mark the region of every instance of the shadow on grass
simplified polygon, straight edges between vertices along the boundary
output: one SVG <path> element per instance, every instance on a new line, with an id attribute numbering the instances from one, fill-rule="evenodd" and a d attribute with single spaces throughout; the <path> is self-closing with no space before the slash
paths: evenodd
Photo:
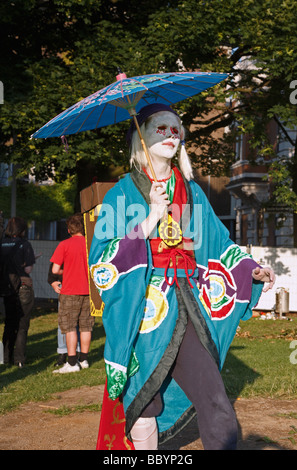
<path id="1" fill-rule="evenodd" d="M 57 326 L 42 332 L 31 334 L 29 328 L 26 352 L 26 365 L 21 369 L 16 366 L 8 364 L 0 364 L 0 390 L 8 386 L 17 381 L 26 379 L 27 377 L 42 373 L 49 370 L 53 370 L 58 357 L 57 348 Z M 104 327 L 96 322 L 92 333 L 92 338 L 89 356 L 90 367 L 102 359 L 104 350 L 104 343 L 98 347 L 93 344 L 101 340 L 105 337 Z M 52 313 L 56 311 L 44 312 L 41 308 L 40 310 L 35 308 L 31 316 L 31 321 L 48 313 Z"/>

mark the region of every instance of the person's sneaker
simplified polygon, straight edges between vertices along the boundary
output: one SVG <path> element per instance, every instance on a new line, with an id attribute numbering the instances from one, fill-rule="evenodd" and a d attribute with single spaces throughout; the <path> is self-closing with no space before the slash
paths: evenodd
<path id="1" fill-rule="evenodd" d="M 66 364 L 62 367 L 53 371 L 53 373 L 59 373 L 61 374 L 75 372 L 80 371 L 81 368 L 80 368 L 79 364 L 75 364 L 74 366 L 71 366 L 67 361 Z"/>
<path id="2" fill-rule="evenodd" d="M 87 360 L 85 360 L 79 363 L 82 369 L 85 369 L 89 367 L 89 364 Z"/>

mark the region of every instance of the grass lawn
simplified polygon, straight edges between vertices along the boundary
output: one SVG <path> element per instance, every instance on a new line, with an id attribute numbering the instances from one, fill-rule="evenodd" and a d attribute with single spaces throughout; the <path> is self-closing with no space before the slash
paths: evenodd
<path id="1" fill-rule="evenodd" d="M 297 366 L 294 352 L 297 348 L 297 318 L 292 316 L 292 321 L 282 319 L 272 320 L 262 320 L 258 318 L 253 318 L 245 322 L 241 322 L 236 336 L 229 350 L 222 373 L 229 397 L 254 397 L 258 396 L 276 398 L 297 398 Z"/>
<path id="2" fill-rule="evenodd" d="M 40 308 L 36 308 L 31 319 L 27 344 L 27 362 L 24 368 L 20 369 L 15 366 L 0 364 L 0 413 L 4 413 L 23 403 L 30 401 L 41 401 L 49 399 L 52 394 L 73 388 L 85 386 L 94 386 L 105 382 L 105 376 L 103 354 L 105 337 L 101 319 L 96 318 L 89 355 L 90 367 L 77 373 L 67 374 L 53 374 L 54 365 L 57 359 L 57 312 L 54 308 L 50 312 Z M 4 320 L 1 315 L 0 320 L 0 341 L 3 337 Z"/>
<path id="3" fill-rule="evenodd" d="M 292 341 L 297 340 L 297 317 L 291 321 L 281 320 L 266 320 L 252 319 L 247 322 L 242 322 L 228 354 L 222 373 L 228 394 L 230 398 L 255 396 L 280 398 L 297 398 L 297 364 L 289 358 L 297 347 L 297 342 L 293 345 Z M 103 359 L 104 342 L 105 338 L 101 319 L 96 318 L 89 357 L 90 367 L 77 373 L 61 375 L 52 373 L 57 356 L 57 313 L 55 308 L 45 310 L 40 307 L 33 312 L 29 331 L 27 347 L 27 365 L 22 369 L 12 366 L 0 364 L 0 413 L 4 413 L 13 409 L 22 403 L 30 401 L 41 401 L 49 399 L 51 395 L 68 389 L 103 384 L 105 380 L 105 375 Z M 4 323 L 2 315 L 0 321 L 0 338 L 2 338 Z"/>

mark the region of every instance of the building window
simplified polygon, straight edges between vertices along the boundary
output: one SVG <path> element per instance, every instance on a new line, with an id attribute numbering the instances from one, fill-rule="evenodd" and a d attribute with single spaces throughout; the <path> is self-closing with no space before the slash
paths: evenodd
<path id="1" fill-rule="evenodd" d="M 242 161 L 243 159 L 243 135 L 241 134 L 236 138 L 235 151 L 235 160 L 238 161 Z"/>

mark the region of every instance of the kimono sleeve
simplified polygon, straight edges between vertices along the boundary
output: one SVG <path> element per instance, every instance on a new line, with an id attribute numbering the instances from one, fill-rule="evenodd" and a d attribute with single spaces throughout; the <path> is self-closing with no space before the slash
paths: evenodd
<path id="1" fill-rule="evenodd" d="M 259 300 L 264 283 L 253 280 L 252 270 L 259 266 L 253 259 L 231 240 L 227 229 L 214 212 L 201 189 L 195 188 L 196 202 L 202 205 L 202 215 L 198 233 L 200 239 L 197 243 L 196 259 L 199 273 L 198 277 L 199 287 L 198 301 L 211 334 L 219 353 L 221 369 L 240 320 L 248 320 L 252 315 L 252 310 Z"/>
<path id="2" fill-rule="evenodd" d="M 237 306 L 242 305 L 241 314 L 241 319 L 248 319 L 252 314 L 252 309 L 257 303 L 261 294 L 263 286 L 262 282 L 255 281 L 252 276 L 252 271 L 260 265 L 250 255 L 246 253 L 236 244 L 230 239 L 230 235 L 228 230 L 216 215 L 213 210 L 201 188 L 198 188 L 198 200 L 202 207 L 202 217 L 201 238 L 197 258 L 199 262 L 198 266 L 199 270 L 199 281 L 204 297 L 204 303 L 213 320 L 220 320 L 231 314 L 232 310 Z"/>
<path id="3" fill-rule="evenodd" d="M 89 267 L 91 275 L 104 303 L 104 309 L 102 318 L 106 336 L 104 358 L 106 365 L 109 393 L 112 387 L 117 388 L 116 395 L 123 387 L 132 367 L 134 374 L 136 369 L 135 364 L 136 360 L 133 348 L 133 344 L 139 329 L 145 305 L 145 295 L 147 283 L 150 276 L 149 255 L 147 243 L 139 224 L 131 226 L 126 216 L 125 199 L 121 198 L 121 192 L 116 184 L 107 194 L 103 202 L 97 221 L 89 255 Z"/>

